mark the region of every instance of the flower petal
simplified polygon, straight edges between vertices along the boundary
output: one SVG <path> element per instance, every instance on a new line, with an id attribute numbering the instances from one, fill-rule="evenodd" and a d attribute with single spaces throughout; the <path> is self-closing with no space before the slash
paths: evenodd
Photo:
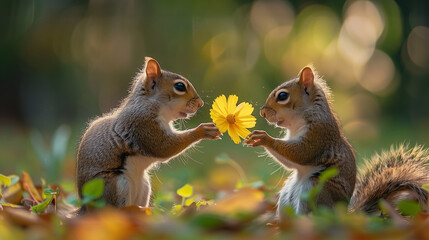
<path id="1" fill-rule="evenodd" d="M 242 117 L 236 118 L 236 122 L 235 124 L 241 127 L 246 128 L 251 128 L 255 127 L 256 123 L 256 118 L 252 116 L 248 116 L 246 117 Z"/>
<path id="2" fill-rule="evenodd" d="M 241 141 L 239 137 L 239 135 L 236 129 L 236 126 L 234 124 L 230 124 L 228 129 L 228 133 L 235 144 L 237 144 L 241 142 Z"/>
<path id="3" fill-rule="evenodd" d="M 234 113 L 236 117 L 239 116 L 244 116 L 251 115 L 254 109 L 251 104 L 250 104 L 246 102 L 241 102 L 237 107 Z"/>
<path id="4" fill-rule="evenodd" d="M 218 127 L 220 132 L 223 133 L 227 131 L 229 126 L 228 121 L 227 123 L 226 119 L 220 119 L 219 121 L 215 122 L 216 126 Z"/>
<path id="5" fill-rule="evenodd" d="M 235 124 L 240 127 L 245 128 L 251 128 L 255 127 L 256 123 L 256 121 L 250 121 L 246 122 L 240 121 L 236 121 Z"/>
<path id="6" fill-rule="evenodd" d="M 237 126 L 236 125 L 236 130 L 240 137 L 244 139 L 248 135 L 250 134 L 250 131 L 245 128 L 244 128 Z"/>
<path id="7" fill-rule="evenodd" d="M 228 105 L 227 109 L 227 113 L 229 114 L 233 114 L 236 108 L 236 105 L 238 101 L 238 97 L 235 95 L 229 95 L 227 105 Z"/>
<path id="8" fill-rule="evenodd" d="M 210 117 L 211 117 L 213 121 L 218 118 L 225 119 L 226 117 L 213 109 L 211 109 L 210 112 Z"/>
<path id="9" fill-rule="evenodd" d="M 225 117 L 228 113 L 227 112 L 227 103 L 225 95 L 221 95 L 215 99 L 213 103 L 212 108 L 214 110 L 220 114 L 224 115 Z"/>

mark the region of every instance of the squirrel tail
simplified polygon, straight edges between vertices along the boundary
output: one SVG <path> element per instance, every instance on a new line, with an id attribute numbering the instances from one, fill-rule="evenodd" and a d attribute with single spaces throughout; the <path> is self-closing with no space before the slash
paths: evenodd
<path id="1" fill-rule="evenodd" d="M 418 145 L 412 147 L 402 144 L 396 147 L 391 147 L 390 151 L 384 151 L 380 154 L 374 155 L 366 164 L 358 176 L 354 192 L 349 205 L 349 210 L 354 211 L 359 210 L 368 213 L 377 213 L 380 211 L 378 203 L 380 199 L 384 199 L 392 206 L 396 208 L 398 202 L 406 199 L 418 201 L 423 211 L 428 211 L 428 192 L 423 189 L 421 185 L 429 184 L 429 151 L 422 146 Z"/>

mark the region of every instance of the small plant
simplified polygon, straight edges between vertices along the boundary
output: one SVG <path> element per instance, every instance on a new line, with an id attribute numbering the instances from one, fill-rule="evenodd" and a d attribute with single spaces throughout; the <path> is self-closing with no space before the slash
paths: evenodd
<path id="1" fill-rule="evenodd" d="M 39 214 L 45 212 L 46 209 L 52 201 L 52 200 L 56 200 L 56 195 L 57 197 L 59 193 L 59 189 L 57 187 L 56 191 L 51 190 L 53 189 L 48 188 L 44 190 L 43 195 L 44 199 L 43 202 L 32 207 L 31 209 L 33 213 L 37 213 Z M 55 206 L 55 212 L 56 210 L 56 204 Z"/>
<path id="2" fill-rule="evenodd" d="M 50 149 L 46 149 L 43 137 L 39 130 L 33 130 L 30 135 L 30 139 L 34 149 L 46 173 L 47 178 L 48 182 L 58 182 L 60 179 L 62 166 L 64 162 L 67 150 L 67 147 L 70 136 L 70 128 L 65 125 L 60 125 L 56 130 L 53 136 Z"/>

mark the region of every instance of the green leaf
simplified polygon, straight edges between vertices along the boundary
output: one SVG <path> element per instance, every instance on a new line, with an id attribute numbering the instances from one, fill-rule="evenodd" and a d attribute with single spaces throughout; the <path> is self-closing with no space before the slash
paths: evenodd
<path id="1" fill-rule="evenodd" d="M 429 184 L 425 184 L 421 187 L 428 192 L 429 192 Z"/>
<path id="2" fill-rule="evenodd" d="M 311 209 L 312 209 L 313 213 L 317 213 L 318 212 L 317 205 L 317 201 L 316 197 L 320 192 L 322 189 L 325 182 L 332 178 L 336 176 L 339 172 L 337 168 L 328 168 L 322 172 L 319 177 L 319 181 L 318 184 L 313 187 L 310 191 L 303 193 L 302 193 L 300 197 L 304 200 L 308 201 Z"/>
<path id="3" fill-rule="evenodd" d="M 2 184 L 8 186 L 11 184 L 11 179 L 8 177 L 2 174 L 0 174 L 0 184 Z"/>
<path id="4" fill-rule="evenodd" d="M 56 191 L 51 190 L 53 189 L 47 188 L 45 190 L 44 188 L 43 197 L 45 198 L 49 196 L 50 195 L 58 195 L 59 193 L 59 188 L 56 189 Z"/>
<path id="5" fill-rule="evenodd" d="M 100 199 L 96 201 L 92 201 L 88 204 L 91 206 L 98 208 L 104 207 L 106 203 L 104 199 Z"/>
<path id="6" fill-rule="evenodd" d="M 52 156 L 56 161 L 60 161 L 64 160 L 66 153 L 68 141 L 70 137 L 70 129 L 69 127 L 65 125 L 60 125 L 62 126 L 58 127 L 54 134 L 52 141 Z"/>
<path id="7" fill-rule="evenodd" d="M 48 188 L 46 189 L 45 189 L 43 193 L 46 195 L 58 195 L 59 193 L 59 188 L 56 189 L 56 191 L 51 190 L 53 189 Z"/>
<path id="8" fill-rule="evenodd" d="M 288 205 L 289 206 L 284 207 L 283 209 L 283 213 L 287 216 L 291 218 L 295 218 L 296 216 L 296 215 L 295 211 L 293 207 Z"/>
<path id="9" fill-rule="evenodd" d="M 399 202 L 398 202 L 397 206 L 398 206 L 400 212 L 404 215 L 413 217 L 422 210 L 419 203 L 415 201 L 411 200 L 404 200 Z"/>
<path id="10" fill-rule="evenodd" d="M 82 188 L 82 196 L 83 194 L 82 200 L 82 204 L 87 204 L 96 199 L 101 197 L 103 193 L 104 189 L 104 179 L 98 178 L 92 180 L 85 183 Z"/>
<path id="11" fill-rule="evenodd" d="M 43 213 L 48 206 L 52 200 L 54 196 L 55 195 L 49 195 L 48 198 L 47 198 L 41 203 L 32 207 L 32 212 L 39 214 Z"/>
<path id="12" fill-rule="evenodd" d="M 93 196 L 94 198 L 98 198 L 102 196 L 104 189 L 104 179 L 100 178 L 97 178 L 87 182 L 83 185 L 82 192 L 82 194 L 85 195 Z"/>
<path id="13" fill-rule="evenodd" d="M 19 176 L 15 175 L 10 175 L 8 176 L 11 181 L 11 184 L 9 185 L 13 185 L 17 183 L 18 183 L 19 179 L 20 180 Z"/>
<path id="14" fill-rule="evenodd" d="M 177 190 L 177 194 L 182 197 L 184 198 L 188 198 L 188 197 L 192 196 L 193 192 L 193 187 L 191 185 L 187 184 L 185 185 L 181 188 Z"/>
<path id="15" fill-rule="evenodd" d="M 338 175 L 339 171 L 337 168 L 327 168 L 327 169 L 323 171 L 320 175 L 319 180 L 322 184 L 323 183 L 334 177 Z"/>

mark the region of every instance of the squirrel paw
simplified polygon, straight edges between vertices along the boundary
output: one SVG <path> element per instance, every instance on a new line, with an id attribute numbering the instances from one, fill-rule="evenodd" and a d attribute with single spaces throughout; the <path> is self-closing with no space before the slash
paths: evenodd
<path id="1" fill-rule="evenodd" d="M 262 146 L 267 145 L 268 141 L 272 139 L 265 131 L 255 130 L 247 136 L 244 141 L 243 144 L 252 147 Z"/>
<path id="2" fill-rule="evenodd" d="M 218 128 L 214 123 L 201 123 L 196 129 L 196 130 L 200 135 L 202 139 L 211 139 L 215 140 L 220 139 L 220 136 L 221 134 Z"/>

